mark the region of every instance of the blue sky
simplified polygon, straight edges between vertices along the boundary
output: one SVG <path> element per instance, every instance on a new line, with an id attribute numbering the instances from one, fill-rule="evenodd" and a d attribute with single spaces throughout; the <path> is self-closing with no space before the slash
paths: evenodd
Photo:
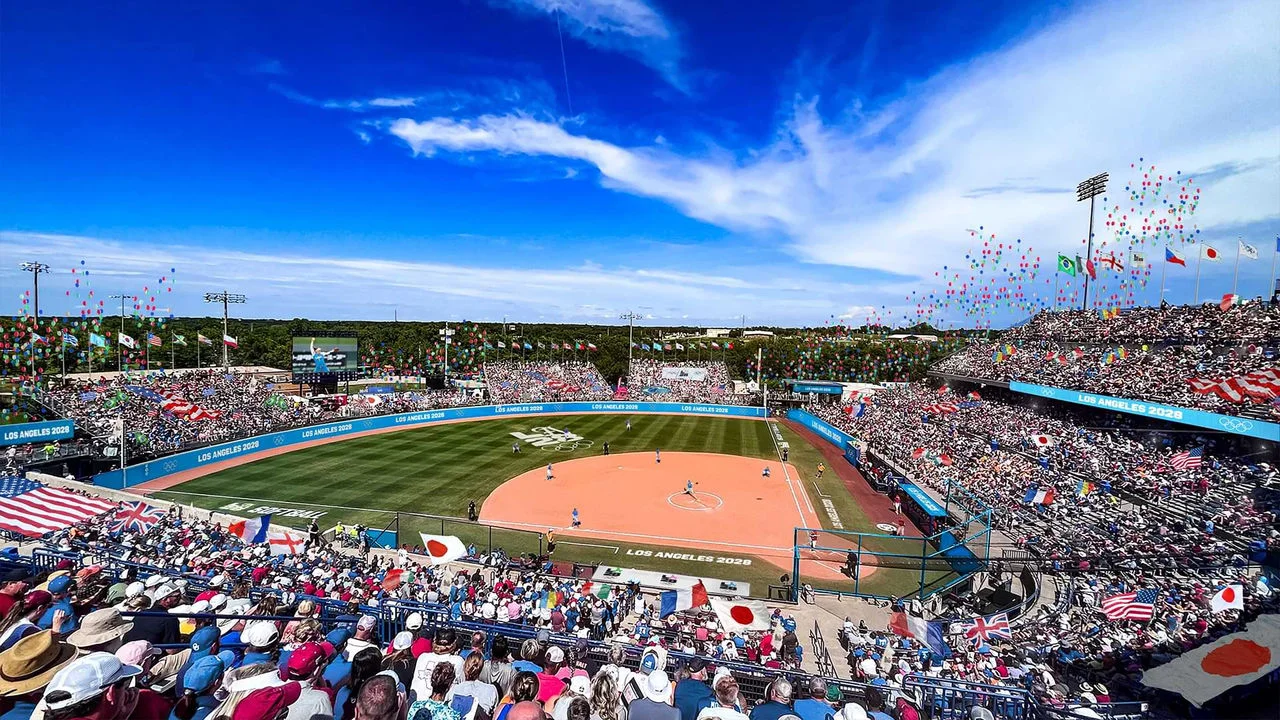
<path id="1" fill-rule="evenodd" d="M 1077 181 L 1105 169 L 1122 182 L 1137 157 L 1203 177 L 1204 197 L 1195 218 L 1205 241 L 1233 247 L 1237 236 L 1263 249 L 1261 259 L 1241 264 L 1241 295 L 1262 293 L 1280 220 L 1280 8 L 1273 3 L 1125 3 L 659 2 L 640 0 L 442 0 L 404 3 L 129 4 L 23 3 L 0 7 L 0 279 L 4 311 L 14 311 L 27 280 L 16 263 L 37 258 L 54 267 L 42 295 L 47 313 L 69 306 L 69 268 L 85 260 L 96 293 L 137 292 L 174 266 L 173 312 L 201 312 L 203 291 L 225 287 L 251 296 L 244 315 L 258 317 L 577 320 L 610 321 L 634 309 L 656 322 L 820 324 L 834 315 L 855 320 L 907 310 L 905 295 L 929 290 L 933 272 L 970 251 L 972 226 L 1027 240 L 1045 257 L 1079 247 L 1085 218 L 1071 191 Z M 1230 286 L 1231 262 L 1203 270 L 1201 299 Z M 1171 299 L 1191 300 L 1189 272 L 1170 280 Z"/>

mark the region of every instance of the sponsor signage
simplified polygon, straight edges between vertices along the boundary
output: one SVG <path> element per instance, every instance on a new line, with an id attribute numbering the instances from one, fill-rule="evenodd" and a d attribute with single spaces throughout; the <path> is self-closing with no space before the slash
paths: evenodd
<path id="1" fill-rule="evenodd" d="M 899 485 L 903 492 L 921 508 L 925 513 L 931 517 L 935 517 L 944 518 L 948 517 L 946 510 L 922 489 L 913 483 L 901 481 Z"/>
<path id="2" fill-rule="evenodd" d="M 70 419 L 4 425 L 0 425 L 0 445 L 7 445 L 50 442 L 74 437 L 74 421 Z"/>
<path id="3" fill-rule="evenodd" d="M 759 407 L 678 403 L 616 402 L 561 402 L 467 407 L 397 414 L 354 419 L 266 434 L 249 439 L 221 444 L 168 456 L 127 468 L 127 481 L 116 470 L 95 476 L 95 483 L 110 488 L 136 485 L 177 473 L 195 469 L 223 461 L 287 447 L 291 445 L 379 430 L 411 427 L 456 420 L 508 416 L 566 413 L 611 413 L 622 412 L 679 414 L 765 419 L 766 411 Z"/>
<path id="4" fill-rule="evenodd" d="M 805 411 L 794 409 L 788 411 L 787 418 L 804 426 L 838 447 L 843 451 L 849 442 L 854 441 L 854 437 L 838 429 L 817 417 Z"/>
<path id="5" fill-rule="evenodd" d="M 1015 392 L 1109 410 L 1170 421 L 1202 428 L 1273 441 L 1280 441 L 1280 424 L 1256 419 L 1224 415 L 1188 408 L 1094 394 L 1080 391 L 1016 382 L 1009 383 L 1009 388 Z"/>
<path id="6" fill-rule="evenodd" d="M 843 387 L 836 385 L 832 385 L 798 382 L 792 384 L 793 392 L 802 394 L 809 393 L 830 394 L 839 395 L 843 393 Z"/>
<path id="7" fill-rule="evenodd" d="M 699 367 L 679 366 L 663 366 L 661 369 L 661 378 L 668 380 L 673 380 L 702 382 L 706 380 L 707 374 L 706 368 Z"/>

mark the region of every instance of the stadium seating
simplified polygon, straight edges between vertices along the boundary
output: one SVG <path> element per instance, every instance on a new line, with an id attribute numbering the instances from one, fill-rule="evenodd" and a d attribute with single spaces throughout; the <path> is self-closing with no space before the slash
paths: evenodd
<path id="1" fill-rule="evenodd" d="M 934 366 L 936 372 L 985 380 L 1016 381 L 1202 409 L 1223 414 L 1247 414 L 1265 418 L 1280 418 L 1280 347 L 1280 309 L 1260 302 L 1222 309 L 1211 305 L 1129 309 L 1104 319 L 1100 313 L 1079 311 L 1041 312 L 1024 325 L 1010 329 L 991 342 L 977 342 Z"/>
<path id="2" fill-rule="evenodd" d="M 759 393 L 735 393 L 727 368 L 722 361 L 682 360 L 669 360 L 649 358 L 632 358 L 626 384 L 628 396 L 632 399 L 647 399 L 657 401 L 710 403 L 746 405 L 759 403 Z"/>
<path id="3" fill-rule="evenodd" d="M 614 397 L 614 392 L 594 364 L 584 361 L 521 361 L 512 360 L 488 362 L 484 366 L 485 376 L 491 401 L 502 404 L 534 402 L 606 400 Z"/>

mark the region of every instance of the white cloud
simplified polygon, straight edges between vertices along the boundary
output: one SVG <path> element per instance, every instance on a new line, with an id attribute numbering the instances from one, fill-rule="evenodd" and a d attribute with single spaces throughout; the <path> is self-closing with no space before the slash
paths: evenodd
<path id="1" fill-rule="evenodd" d="M 613 319 L 641 302 L 664 308 L 649 319 L 671 323 L 685 314 L 696 321 L 720 325 L 745 313 L 755 322 L 800 323 L 828 315 L 829 308 L 855 294 L 866 300 L 886 290 L 875 287 L 854 288 L 815 277 L 786 277 L 773 266 L 735 268 L 714 273 L 700 273 L 674 268 L 638 268 L 585 261 L 575 266 L 527 267 L 302 254 L 277 254 L 221 248 L 218 241 L 193 244 L 0 231 L 0 258 L 37 258 L 53 267 L 42 283 L 43 309 L 50 314 L 72 311 L 70 268 L 86 257 L 98 297 L 115 292 L 140 293 L 143 286 L 176 267 L 174 290 L 162 303 L 181 315 L 207 313 L 200 293 L 219 286 L 248 295 L 251 303 L 243 309 L 245 317 L 307 317 L 371 319 L 391 315 L 389 308 L 398 307 L 401 319 L 470 318 L 548 319 L 556 322 Z M 0 286 L 25 287 L 28 281 L 15 262 L 0 262 Z M 513 258 L 553 261 L 573 254 L 512 251 Z M 272 247 L 271 239 L 241 238 L 252 247 Z M 457 238 L 436 238 L 436 243 L 456 242 Z"/>
<path id="2" fill-rule="evenodd" d="M 409 97 L 393 97 L 389 98 L 379 97 L 368 101 L 368 106 L 372 107 L 381 108 L 412 107 L 417 104 L 419 98 Z"/>
<path id="3" fill-rule="evenodd" d="M 681 49 L 676 34 L 666 19 L 654 8 L 642 0 L 490 0 L 492 4 L 525 12 L 557 16 L 563 31 L 598 49 L 619 52 L 636 58 L 662 75 L 671 85 L 683 91 L 688 90 L 680 74 Z"/>
<path id="4" fill-rule="evenodd" d="M 1112 171 L 1114 191 L 1129 177 L 1128 164 L 1141 156 L 1165 170 L 1196 171 L 1226 164 L 1236 172 L 1220 173 L 1207 188 L 1195 221 L 1204 227 L 1277 219 L 1280 193 L 1280 87 L 1270 69 L 1280 65 L 1280 12 L 1272 2 L 1176 3 L 1095 4 L 1009 46 L 944 71 L 873 113 L 848 113 L 831 122 L 816 111 L 816 100 L 797 101 L 771 144 L 737 153 L 719 150 L 697 156 L 681 154 L 665 142 L 646 147 L 625 147 L 525 115 L 440 116 L 423 121 L 401 118 L 385 127 L 419 154 L 492 152 L 570 159 L 596 167 L 605 187 L 667 201 L 691 217 L 734 230 L 779 232 L 789 239 L 791 252 L 803 260 L 915 275 L 962 256 L 971 241 L 964 228 L 982 225 L 1006 238 L 1023 237 L 1047 257 L 1053 248 L 1072 249 L 1084 235 L 1085 215 L 1070 191 L 1076 182 L 1101 170 Z M 526 0 L 544 11 L 558 4 L 551 0 Z M 623 26 L 647 29 L 649 21 L 634 20 Z"/>

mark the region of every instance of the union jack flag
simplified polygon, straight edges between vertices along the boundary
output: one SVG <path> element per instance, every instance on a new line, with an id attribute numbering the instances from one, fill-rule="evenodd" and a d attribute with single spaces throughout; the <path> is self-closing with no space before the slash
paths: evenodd
<path id="1" fill-rule="evenodd" d="M 110 528 L 110 532 L 127 532 L 146 533 L 153 526 L 164 518 L 164 512 L 142 501 L 124 502 L 114 516 Z"/>
<path id="2" fill-rule="evenodd" d="M 964 636 L 978 645 L 996 638 L 1011 639 L 1011 630 L 1007 614 L 1000 613 L 989 617 L 976 617 L 971 621 L 963 623 Z"/>

